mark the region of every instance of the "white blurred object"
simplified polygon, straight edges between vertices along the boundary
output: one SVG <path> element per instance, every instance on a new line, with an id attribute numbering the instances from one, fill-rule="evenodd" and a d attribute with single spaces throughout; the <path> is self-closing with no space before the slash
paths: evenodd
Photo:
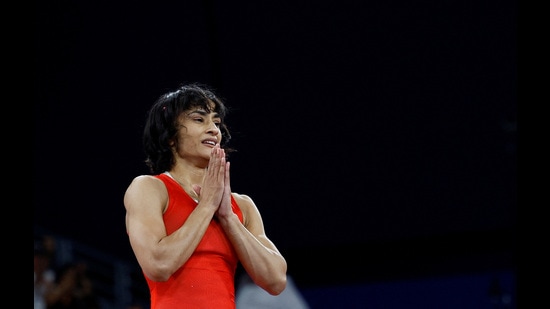
<path id="1" fill-rule="evenodd" d="M 309 306 L 295 285 L 291 277 L 287 275 L 287 285 L 284 291 L 280 294 L 276 296 L 271 295 L 253 283 L 249 276 L 245 274 L 243 274 L 240 279 L 237 287 L 236 300 L 236 305 L 237 309 L 256 309 L 260 308 L 265 309 L 309 309 Z"/>

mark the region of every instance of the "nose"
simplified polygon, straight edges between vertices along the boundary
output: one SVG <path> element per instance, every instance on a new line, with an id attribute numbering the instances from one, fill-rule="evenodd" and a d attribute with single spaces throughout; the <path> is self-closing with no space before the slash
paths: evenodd
<path id="1" fill-rule="evenodd" d="M 210 133 L 214 135 L 215 136 L 219 135 L 220 131 L 220 129 L 216 123 L 212 121 L 211 121 L 208 129 L 208 133 Z"/>

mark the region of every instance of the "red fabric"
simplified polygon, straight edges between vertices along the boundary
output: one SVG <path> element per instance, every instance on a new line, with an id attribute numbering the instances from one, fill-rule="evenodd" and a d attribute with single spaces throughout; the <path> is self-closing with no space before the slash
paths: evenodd
<path id="1" fill-rule="evenodd" d="M 238 261 L 236 254 L 229 241 L 218 222 L 213 218 L 201 241 L 193 254 L 186 263 L 165 282 L 155 282 L 145 276 L 150 290 L 151 300 L 151 309 L 200 308 L 213 308 L 217 309 L 230 308 L 235 308 L 235 296 L 234 277 Z M 169 235 L 182 226 L 185 221 L 197 204 L 183 189 L 176 181 L 166 174 L 160 174 L 156 176 L 166 184 L 169 196 L 169 205 L 163 216 L 167 234 Z M 243 223 L 242 213 L 232 196 L 232 209 Z"/>

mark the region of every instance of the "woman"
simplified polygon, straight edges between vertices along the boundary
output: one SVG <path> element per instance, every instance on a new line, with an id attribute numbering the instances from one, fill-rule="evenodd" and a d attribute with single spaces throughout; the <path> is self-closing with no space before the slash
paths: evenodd
<path id="1" fill-rule="evenodd" d="M 246 195 L 231 192 L 230 179 L 230 164 L 226 157 L 231 150 L 226 146 L 231 136 L 224 121 L 227 111 L 225 104 L 206 85 L 188 84 L 161 96 L 150 109 L 146 123 L 143 138 L 146 159 L 151 175 L 140 175 L 133 179 L 124 196 L 124 203 L 126 210 L 126 226 L 130 244 L 148 284 L 151 298 L 151 309 L 200 308 L 235 308 L 235 275 L 238 262 L 256 284 L 272 295 L 278 295 L 285 289 L 287 281 L 287 263 L 277 248 L 265 234 L 261 214 L 251 198 Z"/>

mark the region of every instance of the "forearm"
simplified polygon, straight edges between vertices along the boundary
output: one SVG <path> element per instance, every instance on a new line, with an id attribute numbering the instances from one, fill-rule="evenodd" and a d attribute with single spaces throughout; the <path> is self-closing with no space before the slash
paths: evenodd
<path id="1" fill-rule="evenodd" d="M 155 281 L 165 281 L 185 263 L 193 253 L 198 245 L 212 219 L 213 211 L 198 206 L 190 215 L 182 226 L 177 230 L 171 234 L 157 239 L 141 243 L 138 247 L 144 248 L 140 253 L 136 250 L 136 255 L 145 274 L 151 279 Z M 141 239 L 138 242 L 145 240 Z"/>
<path id="2" fill-rule="evenodd" d="M 278 295 L 285 289 L 287 277 L 287 265 L 286 261 L 271 241 L 267 237 L 263 236 L 256 237 L 239 221 L 237 216 L 236 215 L 220 220 L 222 226 L 235 249 L 241 263 L 243 267 L 254 282 L 269 293 L 273 295 Z"/>

